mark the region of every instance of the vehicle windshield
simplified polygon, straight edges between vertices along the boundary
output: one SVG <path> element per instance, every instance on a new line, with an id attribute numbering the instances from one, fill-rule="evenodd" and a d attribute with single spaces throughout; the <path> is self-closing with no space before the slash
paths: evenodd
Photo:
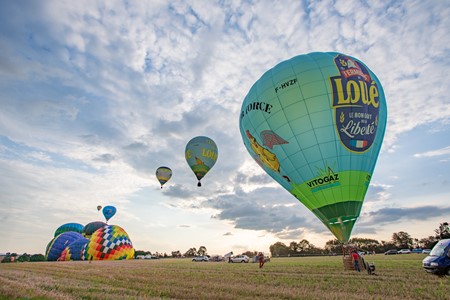
<path id="1" fill-rule="evenodd" d="M 444 251 L 446 247 L 447 244 L 445 240 L 442 240 L 435 245 L 430 253 L 430 256 L 442 256 L 444 255 Z"/>

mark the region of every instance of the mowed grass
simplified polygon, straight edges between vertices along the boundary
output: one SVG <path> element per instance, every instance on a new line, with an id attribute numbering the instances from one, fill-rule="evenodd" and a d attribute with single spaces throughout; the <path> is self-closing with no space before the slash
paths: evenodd
<path id="1" fill-rule="evenodd" d="M 254 263 L 233 264 L 222 262 L 193 262 L 189 259 L 133 260 L 129 261 L 99 261 L 18 263 L 0 264 L 0 299 L 7 299 L 450 299 L 450 277 L 440 277 L 428 274 L 422 268 L 421 261 L 425 256 L 421 254 L 397 255 L 386 256 L 379 254 L 365 257 L 366 261 L 376 263 L 376 276 L 344 269 L 341 256 L 327 257 L 274 258 L 261 269 Z"/>

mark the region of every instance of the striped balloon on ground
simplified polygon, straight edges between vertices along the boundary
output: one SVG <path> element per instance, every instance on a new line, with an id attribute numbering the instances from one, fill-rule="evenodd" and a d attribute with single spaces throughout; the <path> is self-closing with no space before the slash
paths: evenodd
<path id="1" fill-rule="evenodd" d="M 99 229 L 93 233 L 88 243 L 83 251 L 82 256 L 82 260 L 111 260 L 134 259 L 134 249 L 131 241 L 124 229 L 116 225 L 108 225 Z"/>

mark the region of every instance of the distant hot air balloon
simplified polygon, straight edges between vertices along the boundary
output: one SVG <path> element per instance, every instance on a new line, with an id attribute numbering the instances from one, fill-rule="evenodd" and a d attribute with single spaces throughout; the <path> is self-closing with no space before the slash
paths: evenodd
<path id="1" fill-rule="evenodd" d="M 200 180 L 205 176 L 215 163 L 218 157 L 218 150 L 217 146 L 213 140 L 207 137 L 203 136 L 199 136 L 190 140 L 186 146 L 185 153 L 185 157 L 188 164 L 194 173 L 198 180 L 198 187 L 202 186 Z"/>
<path id="2" fill-rule="evenodd" d="M 74 241 L 78 239 L 83 237 L 80 233 L 71 231 L 67 231 L 60 234 L 52 239 L 47 246 L 46 250 L 46 254 L 45 257 L 47 261 L 55 261 L 59 259 L 61 255 L 61 254 L 66 247 Z"/>
<path id="3" fill-rule="evenodd" d="M 161 185 L 161 189 L 162 189 L 164 184 L 170 179 L 172 175 L 172 171 L 170 168 L 162 166 L 163 167 L 159 167 L 156 171 L 156 176 Z"/>
<path id="4" fill-rule="evenodd" d="M 316 215 L 341 242 L 348 242 L 354 225 L 359 216 L 365 195 L 368 188 L 381 146 L 386 126 L 387 110 L 383 89 L 378 79 L 373 72 L 358 59 L 339 53 L 310 53 L 284 61 L 269 70 L 252 86 L 243 103 L 240 118 L 240 130 L 245 145 L 249 153 L 263 169 Z"/>
<path id="5" fill-rule="evenodd" d="M 82 233 L 83 225 L 78 223 L 66 223 L 57 228 L 54 234 L 54 237 L 64 232 L 72 231 L 80 233 Z"/>
<path id="6" fill-rule="evenodd" d="M 102 208 L 102 206 L 100 205 L 99 206 L 98 204 L 97 209 L 99 212 Z"/>
<path id="7" fill-rule="evenodd" d="M 133 259 L 135 251 L 128 235 L 122 227 L 115 225 L 108 225 L 101 228 L 94 232 L 86 246 L 84 248 L 81 255 L 83 260 L 114 260 Z"/>
<path id="8" fill-rule="evenodd" d="M 114 216 L 116 212 L 116 208 L 113 206 L 105 206 L 102 211 L 104 216 L 106 220 L 107 221 Z"/>
<path id="9" fill-rule="evenodd" d="M 107 225 L 105 222 L 97 221 L 93 222 L 91 222 L 85 225 L 82 230 L 82 235 L 87 238 L 90 238 L 93 233 L 98 229 L 103 227 Z"/>

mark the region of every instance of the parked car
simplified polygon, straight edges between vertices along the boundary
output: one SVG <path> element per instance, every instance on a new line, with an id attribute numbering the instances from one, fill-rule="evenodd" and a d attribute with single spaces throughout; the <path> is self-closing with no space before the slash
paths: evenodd
<path id="1" fill-rule="evenodd" d="M 419 248 L 414 248 L 416 249 L 412 249 L 411 252 L 414 253 L 419 253 L 417 254 L 422 253 L 423 249 Z"/>
<path id="2" fill-rule="evenodd" d="M 207 262 L 209 261 L 209 257 L 207 256 L 199 256 L 195 257 L 191 260 L 194 262 Z"/>
<path id="3" fill-rule="evenodd" d="M 398 251 L 394 249 L 392 249 L 387 251 L 383 254 L 388 255 L 393 255 L 396 254 L 394 255 L 398 254 Z"/>
<path id="4" fill-rule="evenodd" d="M 246 255 L 237 255 L 239 256 L 232 257 L 230 260 L 230 262 L 235 263 L 248 263 L 249 261 L 249 257 Z"/>
<path id="5" fill-rule="evenodd" d="M 422 252 L 424 254 L 430 254 L 431 250 L 432 249 L 423 249 Z"/>
<path id="6" fill-rule="evenodd" d="M 398 254 L 410 254 L 411 252 L 411 250 L 409 249 L 402 249 L 398 251 Z"/>
<path id="7" fill-rule="evenodd" d="M 422 261 L 423 267 L 427 272 L 439 275 L 445 274 L 450 276 L 450 239 L 443 239 L 438 242 L 433 248 L 428 256 Z"/>

